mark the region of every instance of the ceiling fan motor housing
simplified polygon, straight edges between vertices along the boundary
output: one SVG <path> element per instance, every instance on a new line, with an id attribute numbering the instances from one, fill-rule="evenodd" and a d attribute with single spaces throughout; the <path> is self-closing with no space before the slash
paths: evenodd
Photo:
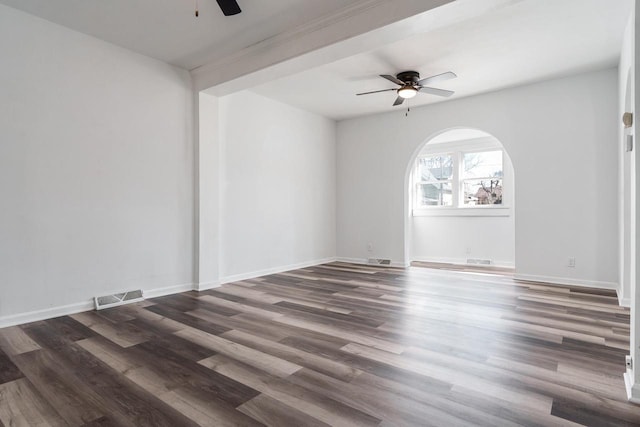
<path id="1" fill-rule="evenodd" d="M 396 77 L 401 81 L 405 83 L 405 84 L 416 85 L 420 79 L 420 76 L 418 72 L 414 71 L 406 71 L 404 72 L 398 73 Z"/>

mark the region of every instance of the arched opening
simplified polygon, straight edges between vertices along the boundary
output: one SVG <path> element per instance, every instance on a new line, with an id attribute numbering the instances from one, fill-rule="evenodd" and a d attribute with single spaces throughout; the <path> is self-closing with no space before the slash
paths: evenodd
<path id="1" fill-rule="evenodd" d="M 493 135 L 478 129 L 460 127 L 443 130 L 429 137 L 414 153 L 407 166 L 406 180 L 405 251 L 405 263 L 419 262 L 498 267 L 510 269 L 515 268 L 515 182 L 512 162 L 502 143 Z"/>

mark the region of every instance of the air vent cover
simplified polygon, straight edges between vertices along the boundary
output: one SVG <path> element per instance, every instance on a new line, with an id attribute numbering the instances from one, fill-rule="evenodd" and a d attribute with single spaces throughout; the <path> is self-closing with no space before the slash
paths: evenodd
<path id="1" fill-rule="evenodd" d="M 133 290 L 125 292 L 116 294 L 97 297 L 94 298 L 96 307 L 96 310 L 99 310 L 135 302 L 142 301 L 144 298 L 142 290 Z"/>
<path id="2" fill-rule="evenodd" d="M 492 263 L 490 259 L 467 259 L 467 264 L 487 265 L 491 265 Z"/>
<path id="3" fill-rule="evenodd" d="M 391 263 L 390 259 L 385 259 L 369 258 L 368 260 L 368 264 L 377 265 L 390 265 Z"/>

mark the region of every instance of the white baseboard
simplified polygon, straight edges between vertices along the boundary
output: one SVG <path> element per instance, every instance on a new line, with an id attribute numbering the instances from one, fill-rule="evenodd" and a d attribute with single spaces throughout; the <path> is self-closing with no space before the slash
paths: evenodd
<path id="1" fill-rule="evenodd" d="M 510 268 L 514 268 L 515 266 L 513 262 L 501 261 L 496 261 L 491 264 L 471 264 L 467 263 L 467 258 L 447 258 L 419 257 L 414 259 L 414 261 L 432 263 L 444 263 L 449 264 L 470 266 L 479 267 L 489 267 Z M 483 258 L 481 257 L 474 257 L 475 258 Z"/>
<path id="2" fill-rule="evenodd" d="M 570 278 L 561 277 L 545 276 L 523 274 L 515 273 L 514 279 L 518 280 L 538 282 L 574 286 L 586 287 L 593 288 L 617 290 L 619 286 L 615 283 L 611 282 L 604 282 Z"/>
<path id="3" fill-rule="evenodd" d="M 342 257 L 337 257 L 336 260 L 338 262 L 348 263 L 355 264 L 368 264 L 367 259 L 356 258 Z"/>
<path id="4" fill-rule="evenodd" d="M 619 306 L 623 307 L 630 308 L 631 304 L 630 298 L 629 297 L 625 297 L 623 296 L 621 291 L 619 290 L 620 289 L 616 290 L 618 296 Z"/>
<path id="5" fill-rule="evenodd" d="M 362 258 L 336 257 L 335 261 L 355 264 L 359 264 L 370 265 L 367 258 Z M 405 268 L 409 267 L 409 264 L 402 261 L 393 261 L 392 259 L 390 264 L 385 266 L 392 267 L 401 268 Z M 386 265 L 377 265 L 383 267 Z"/>
<path id="6" fill-rule="evenodd" d="M 203 291 L 215 288 L 222 286 L 221 285 L 220 281 L 212 281 L 208 282 L 205 282 L 199 283 L 193 288 L 197 291 Z"/>
<path id="7" fill-rule="evenodd" d="M 143 291 L 143 293 L 145 298 L 154 298 L 174 294 L 194 290 L 194 283 L 187 283 L 185 284 L 178 285 Z"/>
<path id="8" fill-rule="evenodd" d="M 95 309 L 95 304 L 93 299 L 85 301 L 61 306 L 52 307 L 23 313 L 0 317 L 0 328 L 18 325 L 63 316 L 74 314 L 87 311 L 91 311 Z M 148 290 L 143 290 L 144 298 L 153 298 L 193 290 L 194 286 L 192 283 L 178 285 Z M 111 291 L 105 291 L 106 294 Z"/>
<path id="9" fill-rule="evenodd" d="M 329 257 L 331 258 L 326 258 L 303 262 L 299 263 L 276 267 L 256 271 L 222 277 L 217 284 L 217 286 L 222 284 L 245 280 L 278 273 L 304 268 L 336 261 L 336 257 Z"/>
<path id="10" fill-rule="evenodd" d="M 626 372 L 624 375 L 625 388 L 626 388 L 628 400 L 633 403 L 640 404 L 640 388 L 638 384 L 634 384 L 634 382 L 630 372 Z"/>
<path id="11" fill-rule="evenodd" d="M 18 325 L 72 314 L 93 310 L 95 306 L 93 299 L 68 305 L 54 307 L 22 313 L 0 317 L 0 328 Z"/>
<path id="12" fill-rule="evenodd" d="M 189 283 L 154 289 L 148 290 L 143 290 L 144 298 L 154 298 L 193 290 L 202 291 L 218 287 L 222 284 L 288 271 L 331 262 L 337 259 L 332 257 L 272 268 L 225 277 L 219 281 L 207 282 L 195 284 Z M 0 317 L 0 328 L 6 327 L 73 314 L 81 312 L 93 310 L 95 307 L 93 299 L 68 305 L 54 307 L 18 314 Z"/>

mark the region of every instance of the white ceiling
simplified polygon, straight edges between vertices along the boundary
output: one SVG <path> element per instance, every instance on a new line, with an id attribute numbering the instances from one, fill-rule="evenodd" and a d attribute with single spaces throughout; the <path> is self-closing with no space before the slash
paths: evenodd
<path id="1" fill-rule="evenodd" d="M 492 135 L 482 131 L 474 129 L 466 128 L 461 128 L 459 129 L 453 129 L 442 133 L 433 138 L 429 141 L 429 145 L 453 142 L 460 141 L 464 141 L 474 139 L 492 137 Z"/>
<path id="2" fill-rule="evenodd" d="M 584 71 L 617 66 L 623 34 L 631 9 L 632 0 L 522 0 L 432 31 L 427 28 L 416 28 L 416 35 L 405 40 L 382 46 L 376 49 L 252 88 L 255 92 L 318 114 L 338 120 L 356 116 L 401 109 L 391 106 L 396 97 L 395 91 L 356 97 L 355 93 L 395 87 L 392 83 L 380 78 L 378 74 L 394 74 L 406 70 L 417 70 L 425 77 L 451 70 L 459 77 L 433 86 L 456 91 L 453 99 Z M 411 106 L 423 105 L 444 100 L 433 95 L 419 94 L 411 100 Z M 441 8 L 455 8 L 456 2 Z"/>
<path id="3" fill-rule="evenodd" d="M 619 57 L 623 32 L 634 0 L 457 0 L 425 14 L 423 18 L 402 20 L 403 34 L 413 34 L 399 42 L 397 27 L 385 27 L 390 42 L 371 50 L 257 86 L 247 88 L 263 95 L 336 120 L 386 111 L 403 111 L 404 107 L 391 107 L 397 95 L 393 92 L 359 96 L 355 93 L 395 87 L 377 75 L 416 69 L 424 77 L 452 70 L 459 77 L 433 86 L 456 91 L 453 99 L 584 71 L 614 67 Z M 371 0 L 237 0 L 244 12 L 236 16 L 224 17 L 215 0 L 0 0 L 4 4 L 157 59 L 188 69 L 193 69 L 231 55 L 266 39 L 295 30 L 305 23 L 329 16 L 338 16 L 350 7 L 377 3 Z M 446 100 L 429 94 L 420 94 L 409 102 L 413 107 Z M 195 1 L 199 2 L 200 18 L 194 16 Z M 353 47 L 361 43 L 347 40 Z"/>
<path id="4" fill-rule="evenodd" d="M 237 0 L 243 12 L 235 16 L 225 17 L 214 0 L 0 0 L 0 3 L 143 54 L 189 70 L 291 29 L 303 23 L 317 19 L 361 0 Z M 194 14 L 196 1 L 199 5 L 200 15 L 197 19 Z"/>

